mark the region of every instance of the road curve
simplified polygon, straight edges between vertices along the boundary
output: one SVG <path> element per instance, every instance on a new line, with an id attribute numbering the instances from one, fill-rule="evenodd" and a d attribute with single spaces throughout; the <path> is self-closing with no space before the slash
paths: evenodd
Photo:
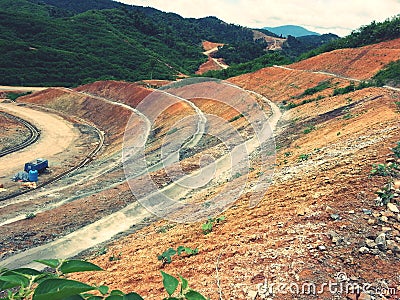
<path id="1" fill-rule="evenodd" d="M 56 257 L 63 258 L 71 257 L 78 254 L 83 251 L 96 245 L 109 240 L 118 233 L 129 230 L 132 225 L 142 222 L 146 217 L 150 217 L 151 213 L 144 208 L 140 203 L 136 202 L 119 211 L 84 227 L 61 238 L 60 239 L 38 247 L 30 249 L 5 259 L 2 263 L 3 267 L 14 268 L 22 266 L 27 266 L 35 268 L 39 265 L 31 262 L 35 259 L 53 258 Z M 275 104 L 264 97 L 251 91 L 247 91 L 265 99 L 264 100 L 271 108 L 272 114 L 269 120 L 269 127 L 274 130 L 281 115 L 279 108 Z M 255 149 L 257 145 L 252 141 L 245 142 L 246 146 L 251 146 Z M 163 190 L 173 189 L 176 184 L 166 186 Z"/>
<path id="2" fill-rule="evenodd" d="M 4 115 L 6 118 L 11 119 L 21 124 L 27 128 L 29 132 L 29 135 L 25 140 L 18 144 L 11 147 L 5 148 L 4 150 L 0 151 L 0 157 L 6 156 L 7 155 L 21 150 L 29 146 L 34 143 L 39 139 L 40 135 L 40 131 L 34 125 L 30 123 L 25 120 L 10 114 L 3 112 L 0 111 L 0 114 Z"/>
<path id="3" fill-rule="evenodd" d="M 364 81 L 356 78 L 347 77 L 332 73 L 328 72 L 320 71 L 315 71 L 299 69 L 290 68 L 286 66 L 275 65 L 272 67 L 293 71 L 306 72 L 310 73 L 319 74 L 325 75 L 338 78 L 356 82 L 361 82 Z M 391 86 L 385 85 L 381 87 L 383 88 L 395 91 L 400 91 L 400 88 L 393 87 Z"/>
<path id="4" fill-rule="evenodd" d="M 8 176 L 8 175 L 12 175 L 17 171 L 22 170 L 24 163 L 30 161 L 39 157 L 43 157 L 48 159 L 55 158 L 61 153 L 67 150 L 74 140 L 78 139 L 78 133 L 74 128 L 72 124 L 57 115 L 35 110 L 31 108 L 13 103 L 0 103 L 0 110 L 1 110 L 25 120 L 35 125 L 41 131 L 41 135 L 39 139 L 36 143 L 29 146 L 20 151 L 12 153 L 4 157 L 0 158 L 0 174 Z"/>

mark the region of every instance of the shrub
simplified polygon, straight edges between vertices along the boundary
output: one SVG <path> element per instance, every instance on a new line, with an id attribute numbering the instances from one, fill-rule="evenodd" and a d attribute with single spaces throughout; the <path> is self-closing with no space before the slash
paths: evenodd
<path id="1" fill-rule="evenodd" d="M 396 101 L 395 104 L 397 108 L 397 111 L 400 112 L 400 101 Z"/>
<path id="2" fill-rule="evenodd" d="M 387 205 L 394 197 L 394 193 L 392 190 L 392 183 L 390 182 L 386 184 L 380 189 L 376 193 L 382 201 L 382 204 Z"/>
<path id="3" fill-rule="evenodd" d="M 28 95 L 32 93 L 33 92 L 17 93 L 9 92 L 11 93 L 7 93 L 7 98 L 13 101 L 14 101 L 18 98 L 22 96 Z"/>
<path id="4" fill-rule="evenodd" d="M 331 85 L 330 81 L 323 81 L 319 83 L 318 84 L 318 85 L 314 87 L 306 89 L 300 96 L 298 96 L 299 98 L 307 96 L 312 95 L 319 92 L 324 90 L 330 87 Z"/>
<path id="5" fill-rule="evenodd" d="M 398 142 L 396 146 L 397 147 L 392 148 L 392 151 L 397 158 L 400 158 L 400 142 Z"/>
<path id="6" fill-rule="evenodd" d="M 33 213 L 27 213 L 25 216 L 25 218 L 29 220 L 34 218 L 37 216 Z"/>
<path id="7" fill-rule="evenodd" d="M 181 256 L 184 252 L 187 256 L 188 257 L 193 256 L 198 254 L 199 251 L 198 248 L 192 249 L 188 247 L 184 246 L 179 246 L 176 250 L 172 248 L 170 248 L 157 257 L 158 260 L 163 262 L 163 265 L 168 264 L 172 262 L 172 256 L 175 256 L 173 255 L 178 254 L 178 256 Z"/>
<path id="8" fill-rule="evenodd" d="M 202 226 L 202 228 L 203 234 L 207 235 L 207 234 L 211 233 L 213 228 L 214 224 L 218 224 L 225 220 L 226 219 L 225 216 L 220 216 L 222 217 L 214 218 L 208 218 L 208 220 Z"/>
<path id="9" fill-rule="evenodd" d="M 370 173 L 371 176 L 389 176 L 393 175 L 394 168 L 396 168 L 396 165 L 392 165 L 388 164 L 389 165 L 381 164 L 373 164 L 373 167 Z"/>
<path id="10" fill-rule="evenodd" d="M 314 125 L 308 125 L 306 129 L 304 129 L 303 133 L 306 134 L 307 134 L 317 129 L 316 128 Z"/>
<path id="11" fill-rule="evenodd" d="M 233 122 L 243 117 L 243 114 L 240 114 L 230 119 L 229 122 Z"/>
<path id="12" fill-rule="evenodd" d="M 300 161 L 305 161 L 309 159 L 311 155 L 309 154 L 301 154 L 298 158 L 299 161 L 302 162 Z"/>

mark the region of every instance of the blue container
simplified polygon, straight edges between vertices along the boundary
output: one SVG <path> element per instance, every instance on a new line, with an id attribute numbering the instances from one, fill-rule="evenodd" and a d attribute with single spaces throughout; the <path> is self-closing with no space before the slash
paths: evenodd
<path id="1" fill-rule="evenodd" d="M 40 173 L 44 172 L 48 166 L 48 160 L 42 159 L 40 158 L 32 162 L 26 163 L 24 169 L 27 173 L 28 172 L 31 170 L 36 170 Z"/>
<path id="2" fill-rule="evenodd" d="M 37 182 L 38 180 L 38 171 L 36 170 L 30 170 L 28 174 L 28 180 L 31 182 Z"/>

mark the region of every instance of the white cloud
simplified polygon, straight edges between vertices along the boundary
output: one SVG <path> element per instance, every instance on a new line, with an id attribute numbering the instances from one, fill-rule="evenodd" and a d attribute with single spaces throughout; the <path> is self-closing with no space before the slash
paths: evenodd
<path id="1" fill-rule="evenodd" d="M 342 36 L 348 34 L 353 30 L 370 23 L 374 20 L 381 21 L 400 13 L 400 0 L 318 0 L 306 1 L 282 0 L 278 1 L 274 0 L 178 0 L 171 1 L 161 0 L 118 0 L 121 2 L 134 5 L 147 6 L 153 7 L 164 11 L 177 13 L 185 17 L 193 17 L 198 18 L 208 16 L 216 16 L 226 22 L 254 28 L 258 28 L 266 26 L 277 26 L 290 24 L 303 26 L 308 29 L 323 33 L 331 32 Z"/>

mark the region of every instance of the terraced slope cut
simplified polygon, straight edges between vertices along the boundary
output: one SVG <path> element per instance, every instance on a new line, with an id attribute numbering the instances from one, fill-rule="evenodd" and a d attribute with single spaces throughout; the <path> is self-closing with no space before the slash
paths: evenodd
<path id="1" fill-rule="evenodd" d="M 400 265 L 398 250 L 387 250 L 369 249 L 367 255 L 360 252 L 367 239 L 375 238 L 384 231 L 391 242 L 399 243 L 400 235 L 398 216 L 385 207 L 375 205 L 376 193 L 388 179 L 381 177 L 369 177 L 372 165 L 395 159 L 389 148 L 394 147 L 400 139 L 399 133 L 398 92 L 382 88 L 367 88 L 342 95 L 332 96 L 332 87 L 320 92 L 326 98 L 302 104 L 285 112 L 276 133 L 278 154 L 273 183 L 257 207 L 248 209 L 248 195 L 242 196 L 232 209 L 225 212 L 226 221 L 213 229 L 209 235 L 204 235 L 201 230 L 201 223 L 182 225 L 159 221 L 109 246 L 107 253 L 91 259 L 107 270 L 107 276 L 96 274 L 76 276 L 92 283 L 100 282 L 128 291 L 133 290 L 155 300 L 162 296 L 160 270 L 187 278 L 193 288 L 212 298 L 252 299 L 259 290 L 257 286 L 266 282 L 277 284 L 294 282 L 300 285 L 314 281 L 319 289 L 325 281 L 334 280 L 336 274 L 344 274 L 359 283 L 375 283 L 382 279 L 395 289 L 399 284 L 397 277 Z M 254 73 L 230 79 L 235 83 L 265 95 L 277 103 L 297 97 L 308 89 L 325 80 L 339 81 L 338 85 L 348 85 L 351 81 L 322 74 L 273 68 L 267 68 Z M 183 245 L 201 250 L 198 255 L 190 257 L 175 257 L 173 262 L 162 267 L 156 256 L 168 248 L 176 248 Z M 287 292 L 274 294 L 274 299 L 298 299 L 301 295 Z M 318 295 L 318 299 L 330 299 L 333 295 L 326 289 Z M 121 253 L 118 261 L 109 261 L 109 257 L 115 253 Z M 342 292 L 341 297 L 356 297 L 350 292 Z M 259 169 L 249 175 L 258 176 Z M 209 191 L 203 191 L 206 198 Z"/>

